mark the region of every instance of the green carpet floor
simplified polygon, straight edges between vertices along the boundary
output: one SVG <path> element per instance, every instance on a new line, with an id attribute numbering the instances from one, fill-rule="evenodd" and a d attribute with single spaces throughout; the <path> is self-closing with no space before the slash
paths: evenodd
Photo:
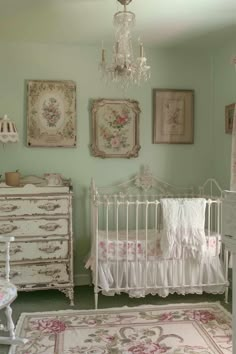
<path id="1" fill-rule="evenodd" d="M 13 313 L 16 322 L 22 312 L 37 312 L 61 310 L 70 308 L 82 310 L 87 309 L 94 309 L 94 295 L 92 286 L 81 286 L 75 288 L 75 306 L 71 307 L 68 300 L 63 293 L 55 290 L 28 292 L 29 293 L 21 292 L 19 293 L 17 298 L 12 305 Z M 161 298 L 158 296 L 149 295 L 144 298 L 136 299 L 130 298 L 125 294 L 124 294 L 111 297 L 100 295 L 99 296 L 98 304 L 99 308 L 103 308 L 127 306 L 154 305 L 159 305 L 173 303 L 181 303 L 210 302 L 219 301 L 228 311 L 232 311 L 231 300 L 231 296 L 229 296 L 229 304 L 225 304 L 223 295 L 214 295 L 210 294 L 196 295 L 188 295 L 184 296 L 180 295 L 171 295 L 165 298 Z M 8 354 L 8 346 L 0 346 L 0 354 Z M 0 319 L 2 319 L 1 315 Z"/>

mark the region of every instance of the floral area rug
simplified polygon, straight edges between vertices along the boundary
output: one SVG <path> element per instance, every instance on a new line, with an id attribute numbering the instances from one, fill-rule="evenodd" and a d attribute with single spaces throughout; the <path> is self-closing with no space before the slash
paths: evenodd
<path id="1" fill-rule="evenodd" d="M 9 354 L 112 354 L 157 354 L 161 353 L 182 354 L 207 354 L 217 353 L 232 354 L 232 339 L 231 316 L 218 302 L 212 303 L 177 304 L 173 305 L 128 307 L 81 311 L 73 310 L 54 312 L 32 313 L 25 313 L 21 315 L 17 325 L 17 334 L 30 339 L 26 345 L 11 348 Z"/>

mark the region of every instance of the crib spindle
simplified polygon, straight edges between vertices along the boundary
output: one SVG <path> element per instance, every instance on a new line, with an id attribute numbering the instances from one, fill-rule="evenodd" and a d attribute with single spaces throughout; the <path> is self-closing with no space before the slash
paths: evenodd
<path id="1" fill-rule="evenodd" d="M 211 201 L 209 198 L 207 202 L 208 210 L 208 223 L 207 227 L 208 243 L 209 243 L 210 232 L 211 230 Z"/>
<path id="2" fill-rule="evenodd" d="M 155 203 L 154 218 L 154 228 L 156 232 L 158 228 L 158 204 L 156 200 L 154 201 Z"/>
<path id="3" fill-rule="evenodd" d="M 229 252 L 226 248 L 224 251 L 224 258 L 225 270 L 224 268 L 225 272 L 225 277 L 228 281 L 228 275 L 229 263 Z M 229 292 L 228 286 L 229 288 L 229 281 L 227 284 L 227 285 L 225 293 L 225 302 L 228 303 L 228 290 Z"/>
<path id="4" fill-rule="evenodd" d="M 185 247 L 183 247 L 181 260 L 182 262 L 182 282 L 181 286 L 184 287 L 185 287 L 185 281 L 186 283 L 185 275 L 186 259 Z"/>
<path id="5" fill-rule="evenodd" d="M 106 226 L 105 225 L 106 229 L 106 251 L 107 249 L 106 256 L 106 260 L 108 263 L 109 255 L 109 203 L 108 198 L 105 204 L 106 214 L 105 220 Z"/>
<path id="6" fill-rule="evenodd" d="M 218 237 L 216 237 L 215 254 L 216 257 L 218 257 L 218 252 L 219 240 L 219 224 L 220 216 L 219 201 L 216 201 L 215 205 L 216 217 L 216 234 Z M 219 264 L 217 264 L 217 271 L 216 278 L 217 284 L 219 281 Z"/>
<path id="7" fill-rule="evenodd" d="M 128 264 L 129 246 L 129 201 L 126 201 L 126 290 L 128 290 L 129 284 L 129 269 Z"/>
<path id="8" fill-rule="evenodd" d="M 115 250 L 116 248 L 115 254 L 116 252 L 116 279 L 115 288 L 118 289 L 119 287 L 119 261 L 118 257 L 119 243 L 119 202 L 116 198 L 116 246 Z"/>
<path id="9" fill-rule="evenodd" d="M 217 200 L 217 222 L 216 233 L 218 237 L 216 239 L 216 256 L 218 256 L 219 252 L 219 244 L 220 228 L 220 204 L 221 204 L 219 200 Z"/>
<path id="10" fill-rule="evenodd" d="M 148 212 L 149 204 L 147 200 L 145 203 L 145 292 L 147 288 L 147 274 L 148 258 Z"/>
<path id="11" fill-rule="evenodd" d="M 136 215 L 135 222 L 136 222 L 135 229 L 135 237 L 136 241 L 135 254 L 136 266 L 137 268 L 138 254 L 138 234 L 139 218 L 139 202 L 140 201 L 136 200 Z"/>
<path id="12" fill-rule="evenodd" d="M 98 259 L 98 252 L 99 234 L 98 230 L 99 228 L 99 222 L 98 205 L 100 204 L 96 203 L 95 206 L 94 214 L 95 232 L 96 241 L 95 244 L 95 251 L 96 259 Z M 99 293 L 98 284 L 98 262 L 96 262 L 95 267 L 95 282 L 94 287 L 95 305 L 95 309 L 99 308 L 98 307 L 98 291 Z"/>

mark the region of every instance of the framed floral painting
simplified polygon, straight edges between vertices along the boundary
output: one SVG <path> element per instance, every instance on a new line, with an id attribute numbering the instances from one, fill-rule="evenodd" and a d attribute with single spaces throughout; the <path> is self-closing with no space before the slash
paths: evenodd
<path id="1" fill-rule="evenodd" d="M 91 146 L 92 154 L 97 157 L 108 158 L 126 158 L 137 157 L 140 149 L 139 140 L 139 118 L 140 110 L 138 102 L 133 100 L 118 100 L 101 99 L 93 101 L 92 110 L 92 142 Z"/>
<path id="2" fill-rule="evenodd" d="M 30 147 L 76 147 L 76 86 L 74 82 L 69 80 L 59 81 L 48 81 L 32 80 L 27 82 L 27 145 Z"/>
<path id="3" fill-rule="evenodd" d="M 170 89 L 153 89 L 153 143 L 156 144 L 162 143 L 171 144 L 192 144 L 194 140 L 193 124 L 194 108 L 194 90 Z"/>

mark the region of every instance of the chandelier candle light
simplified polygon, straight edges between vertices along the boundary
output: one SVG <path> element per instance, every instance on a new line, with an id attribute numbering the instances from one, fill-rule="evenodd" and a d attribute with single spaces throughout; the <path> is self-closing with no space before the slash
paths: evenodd
<path id="1" fill-rule="evenodd" d="M 113 47 L 113 57 L 111 65 L 108 65 L 105 60 L 105 49 L 102 48 L 102 58 L 100 65 L 100 69 L 104 77 L 109 80 L 120 83 L 123 88 L 125 88 L 134 83 L 138 85 L 143 81 L 150 79 L 150 66 L 147 65 L 147 59 L 144 55 L 143 43 L 140 43 L 140 51 L 139 56 L 134 60 L 131 37 L 131 30 L 135 22 L 135 15 L 132 11 L 127 11 L 127 5 L 133 0 L 118 0 L 124 7 L 123 11 L 116 12 L 114 16 L 115 36 L 115 43 Z"/>

